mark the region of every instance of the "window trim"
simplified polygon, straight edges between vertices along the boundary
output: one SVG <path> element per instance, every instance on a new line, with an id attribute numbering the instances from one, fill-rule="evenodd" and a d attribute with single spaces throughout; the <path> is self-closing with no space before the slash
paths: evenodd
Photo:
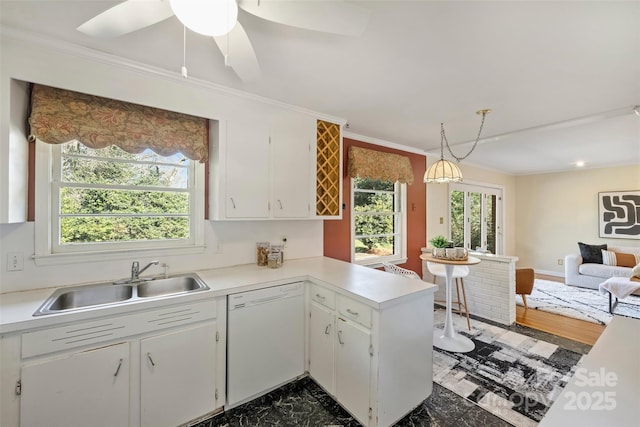
<path id="1" fill-rule="evenodd" d="M 87 246 L 82 245 L 82 249 L 56 251 L 53 242 L 53 229 L 55 222 L 53 218 L 53 199 L 50 191 L 57 186 L 53 181 L 53 175 L 54 149 L 60 150 L 62 146 L 44 143 L 38 140 L 35 144 L 36 171 L 35 184 L 35 252 L 33 257 L 37 265 L 48 265 L 63 264 L 84 261 L 97 261 L 130 258 L 132 253 L 144 252 L 145 256 L 201 253 L 205 251 L 204 238 L 204 206 L 205 172 L 204 163 L 194 162 L 193 177 L 194 189 L 191 210 L 191 232 L 193 236 L 190 240 L 147 242 L 127 242 L 111 245 L 112 249 L 102 244 L 96 244 L 95 250 L 88 250 Z"/>
<path id="2" fill-rule="evenodd" d="M 394 242 L 398 253 L 390 256 L 381 256 L 357 261 L 355 255 L 355 223 L 354 196 L 355 192 L 354 185 L 355 181 L 354 178 L 350 178 L 350 253 L 351 263 L 376 268 L 381 267 L 383 263 L 388 263 L 401 264 L 407 262 L 407 194 L 406 183 L 394 182 L 394 193 L 397 193 L 400 200 L 398 205 L 400 206 L 399 218 L 400 222 L 400 242 Z"/>

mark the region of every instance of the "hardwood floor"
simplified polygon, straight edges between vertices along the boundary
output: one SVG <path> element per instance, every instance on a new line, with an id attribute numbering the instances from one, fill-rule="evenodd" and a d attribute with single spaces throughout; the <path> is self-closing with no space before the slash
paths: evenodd
<path id="1" fill-rule="evenodd" d="M 516 323 L 520 325 L 543 331 L 549 333 L 590 345 L 593 345 L 604 330 L 605 326 L 538 310 L 530 309 L 526 310 L 521 306 L 516 306 Z M 558 277 L 536 274 L 536 278 L 541 279 L 563 282 L 563 279 Z"/>

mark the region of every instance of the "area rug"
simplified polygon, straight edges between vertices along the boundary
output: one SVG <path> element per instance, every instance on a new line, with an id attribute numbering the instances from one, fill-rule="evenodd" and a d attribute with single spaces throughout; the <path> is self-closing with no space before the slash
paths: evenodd
<path id="1" fill-rule="evenodd" d="M 555 345 L 476 320 L 472 320 L 472 330 L 468 332 L 465 319 L 454 314 L 454 324 L 457 331 L 474 341 L 476 347 L 473 351 L 465 353 L 448 352 L 434 347 L 434 382 L 471 401 L 493 414 L 518 427 L 536 426 L 569 380 L 581 359 L 582 355 Z M 434 326 L 441 329 L 444 324 L 444 310 L 437 310 L 434 314 Z"/>
<path id="2" fill-rule="evenodd" d="M 527 296 L 527 304 L 529 309 L 535 309 L 558 314 L 603 325 L 607 325 L 613 317 L 609 312 L 609 301 L 607 295 L 602 295 L 598 290 L 566 285 L 562 283 L 538 279 L 535 279 L 533 293 Z M 640 318 L 640 296 L 632 295 L 620 301 L 614 310 L 614 315 L 636 318 Z M 516 295 L 516 304 L 523 305 L 520 297 Z"/>

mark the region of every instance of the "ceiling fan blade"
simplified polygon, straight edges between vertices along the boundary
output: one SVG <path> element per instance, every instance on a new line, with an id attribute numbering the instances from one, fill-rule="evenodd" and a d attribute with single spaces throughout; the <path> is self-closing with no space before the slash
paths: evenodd
<path id="1" fill-rule="evenodd" d="M 173 16 L 173 13 L 168 0 L 127 0 L 115 6 L 96 16 L 78 27 L 78 30 L 90 36 L 105 39 L 112 38 L 126 34 L 159 22 Z"/>
<path id="2" fill-rule="evenodd" d="M 254 15 L 267 20 L 304 29 L 343 35 L 358 36 L 362 34 L 369 22 L 370 12 L 359 6 L 340 0 L 287 1 L 277 0 L 239 0 L 238 4 L 240 8 Z"/>
<path id="3" fill-rule="evenodd" d="M 225 57 L 225 64 L 231 67 L 241 80 L 246 83 L 257 81 L 261 78 L 261 72 L 255 52 L 251 43 L 245 31 L 240 22 L 237 22 L 231 32 L 226 35 L 213 37 L 217 45 L 221 52 Z"/>

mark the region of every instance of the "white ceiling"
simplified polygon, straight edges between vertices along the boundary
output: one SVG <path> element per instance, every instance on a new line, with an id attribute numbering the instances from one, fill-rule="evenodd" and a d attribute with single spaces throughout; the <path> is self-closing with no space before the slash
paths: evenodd
<path id="1" fill-rule="evenodd" d="M 240 18 L 252 42 L 262 70 L 262 80 L 244 85 L 225 64 L 212 39 L 189 32 L 187 39 L 187 65 L 190 76 L 346 119 L 349 132 L 439 154 L 440 122 L 444 122 L 447 136 L 457 156 L 465 154 L 476 135 L 480 120 L 474 111 L 490 107 L 481 143 L 465 162 L 515 175 L 571 170 L 579 159 L 589 168 L 640 163 L 640 117 L 632 113 L 632 106 L 640 104 L 640 1 L 441 1 L 354 1 L 371 12 L 369 25 L 361 37 L 339 36 L 298 29 L 272 23 L 240 11 Z M 115 1 L 0 1 L 2 27 L 48 36 L 179 73 L 182 62 L 182 27 L 176 17 L 113 40 L 95 40 L 77 31 L 75 27 L 119 2 Z"/>

